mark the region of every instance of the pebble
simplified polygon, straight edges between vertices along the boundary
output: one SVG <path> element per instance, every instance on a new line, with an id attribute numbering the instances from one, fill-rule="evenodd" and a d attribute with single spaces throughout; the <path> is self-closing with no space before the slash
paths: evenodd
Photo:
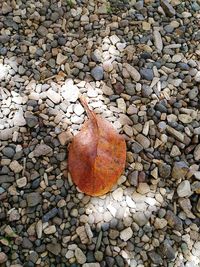
<path id="1" fill-rule="evenodd" d="M 26 186 L 27 184 L 27 178 L 26 177 L 22 177 L 22 178 L 16 180 L 16 183 L 19 188 L 22 188 Z"/>
<path id="2" fill-rule="evenodd" d="M 16 111 L 14 116 L 13 118 L 13 122 L 14 126 L 22 126 L 26 125 L 26 121 L 24 117 L 24 114 L 22 109 L 21 109 L 17 111 Z"/>
<path id="3" fill-rule="evenodd" d="M 15 153 L 14 149 L 10 147 L 6 146 L 8 147 L 3 148 L 2 151 L 3 155 L 7 157 L 12 159 Z"/>
<path id="4" fill-rule="evenodd" d="M 95 67 L 91 70 L 91 74 L 93 78 L 97 81 L 102 80 L 104 76 L 103 68 L 101 66 L 97 66 Z"/>
<path id="5" fill-rule="evenodd" d="M 54 255 L 58 256 L 60 254 L 61 250 L 61 245 L 58 243 L 48 243 L 46 247 L 48 251 L 52 253 Z"/>
<path id="6" fill-rule="evenodd" d="M 28 196 L 26 198 L 28 207 L 32 207 L 37 206 L 40 202 L 41 204 L 42 199 L 41 194 L 40 196 L 39 192 L 33 192 L 26 195 Z"/>
<path id="7" fill-rule="evenodd" d="M 129 227 L 120 232 L 120 238 L 124 241 L 126 242 L 127 241 L 133 236 L 133 232 L 131 228 L 132 227 Z"/>
<path id="8" fill-rule="evenodd" d="M 154 42 L 155 46 L 158 50 L 158 51 L 162 51 L 163 49 L 163 43 L 161 35 L 159 31 L 158 30 L 154 30 L 153 34 L 154 38 Z"/>
<path id="9" fill-rule="evenodd" d="M 164 11 L 167 16 L 171 17 L 175 16 L 176 12 L 172 5 L 170 4 L 168 0 L 162 0 L 161 3 L 161 7 L 162 7 Z"/>
<path id="10" fill-rule="evenodd" d="M 139 81 L 141 77 L 139 72 L 134 67 L 127 63 L 124 63 L 123 65 L 124 67 L 127 71 L 133 80 L 137 82 Z"/>
<path id="11" fill-rule="evenodd" d="M 58 53 L 56 60 L 56 64 L 61 65 L 65 63 L 66 63 L 66 62 L 68 58 L 68 57 L 60 53 Z"/>
<path id="12" fill-rule="evenodd" d="M 189 168 L 188 170 L 188 165 L 183 161 L 178 161 L 180 162 L 175 162 L 172 170 L 172 177 L 175 179 L 185 179 L 186 173 L 187 175 Z"/>
<path id="13" fill-rule="evenodd" d="M 178 118 L 182 123 L 187 124 L 191 123 L 193 121 L 192 117 L 186 114 L 180 114 L 179 113 Z"/>
<path id="14" fill-rule="evenodd" d="M 79 91 L 78 87 L 74 85 L 70 82 L 67 82 L 62 86 L 61 93 L 64 99 L 70 102 L 76 102 L 77 98 L 78 100 L 79 95 Z"/>
<path id="15" fill-rule="evenodd" d="M 23 166 L 18 163 L 19 162 L 15 160 L 11 162 L 9 166 L 11 170 L 15 173 L 19 173 L 23 170 Z"/>
<path id="16" fill-rule="evenodd" d="M 191 196 L 192 193 L 190 185 L 190 182 L 186 180 L 183 181 L 178 185 L 177 189 L 177 193 L 179 197 L 187 197 Z"/>
<path id="17" fill-rule="evenodd" d="M 194 158 L 196 161 L 200 160 L 200 144 L 199 144 L 195 147 L 194 154 Z"/>
<path id="18" fill-rule="evenodd" d="M 61 99 L 60 94 L 59 94 L 53 90 L 51 89 L 49 89 L 46 93 L 48 98 L 54 103 L 56 104 L 60 103 Z"/>
<path id="19" fill-rule="evenodd" d="M 33 152 L 35 157 L 45 156 L 51 154 L 52 152 L 53 151 L 51 147 L 45 144 L 38 144 L 35 148 Z"/>
<path id="20" fill-rule="evenodd" d="M 183 226 L 181 219 L 172 212 L 173 211 L 168 210 L 166 214 L 165 220 L 166 219 L 167 221 L 169 226 L 178 231 L 181 231 Z"/>
<path id="21" fill-rule="evenodd" d="M 143 195 L 144 195 L 150 192 L 150 188 L 148 184 L 146 183 L 139 183 L 138 187 L 137 188 L 137 192 Z"/>
<path id="22" fill-rule="evenodd" d="M 153 74 L 153 70 L 151 69 L 142 68 L 140 71 L 141 77 L 146 80 L 151 81 L 153 80 L 153 76 L 154 76 Z"/>
<path id="23" fill-rule="evenodd" d="M 75 255 L 76 259 L 79 264 L 84 264 L 86 261 L 86 256 L 85 255 L 80 248 L 77 247 L 75 250 Z"/>
<path id="24" fill-rule="evenodd" d="M 111 88 L 105 84 L 102 86 L 102 91 L 105 95 L 110 96 L 114 94 L 113 90 L 111 89 L 113 88 Z"/>
<path id="25" fill-rule="evenodd" d="M 150 142 L 148 138 L 142 134 L 138 134 L 136 137 L 136 141 L 145 149 L 149 148 L 150 144 Z"/>
<path id="26" fill-rule="evenodd" d="M 166 220 L 163 218 L 156 218 L 154 224 L 155 228 L 158 229 L 162 229 L 166 227 L 167 225 L 167 220 Z"/>

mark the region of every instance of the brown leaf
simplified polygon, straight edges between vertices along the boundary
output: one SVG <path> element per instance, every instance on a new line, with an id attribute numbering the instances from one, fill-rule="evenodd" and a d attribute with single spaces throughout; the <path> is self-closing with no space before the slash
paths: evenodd
<path id="1" fill-rule="evenodd" d="M 124 170 L 126 158 L 126 146 L 125 141 L 122 136 L 118 134 L 111 124 L 107 121 L 94 113 L 89 107 L 85 99 L 81 95 L 80 99 L 82 104 L 86 110 L 89 119 L 85 122 L 80 131 L 74 138 L 69 148 L 68 167 L 73 181 L 82 192 L 92 196 L 98 196 L 107 193 L 117 181 L 123 170 Z"/>

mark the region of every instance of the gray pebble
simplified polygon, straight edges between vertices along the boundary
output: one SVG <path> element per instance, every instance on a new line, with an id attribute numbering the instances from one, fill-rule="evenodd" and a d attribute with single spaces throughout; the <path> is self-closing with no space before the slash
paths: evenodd
<path id="1" fill-rule="evenodd" d="M 93 68 L 91 72 L 92 77 L 97 81 L 100 80 L 102 80 L 104 76 L 103 68 L 101 66 L 97 66 Z"/>

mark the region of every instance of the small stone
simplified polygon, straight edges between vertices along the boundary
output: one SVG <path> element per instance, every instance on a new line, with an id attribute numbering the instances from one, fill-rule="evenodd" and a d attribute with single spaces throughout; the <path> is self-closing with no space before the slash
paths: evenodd
<path id="1" fill-rule="evenodd" d="M 90 87 L 87 91 L 87 93 L 88 97 L 93 98 L 98 96 L 98 95 L 97 91 L 91 88 Z"/>
<path id="2" fill-rule="evenodd" d="M 181 61 L 183 57 L 183 55 L 181 54 L 175 54 L 172 58 L 172 62 L 176 62 L 177 63 Z"/>
<path id="3" fill-rule="evenodd" d="M 102 80 L 104 76 L 103 69 L 101 66 L 97 66 L 95 67 L 91 70 L 91 74 L 93 78 L 97 81 Z"/>
<path id="4" fill-rule="evenodd" d="M 48 32 L 47 28 L 42 25 L 38 27 L 37 31 L 40 36 L 45 37 L 47 37 L 45 36 L 49 33 Z"/>
<path id="5" fill-rule="evenodd" d="M 141 91 L 143 97 L 148 97 L 153 93 L 153 89 L 149 86 L 147 85 L 143 85 Z"/>
<path id="6" fill-rule="evenodd" d="M 39 220 L 36 224 L 36 231 L 38 239 L 40 239 L 42 237 L 43 225 L 41 220 Z"/>
<path id="7" fill-rule="evenodd" d="M 138 187 L 138 171 L 132 171 L 128 176 L 128 180 L 130 184 L 136 187 L 137 185 Z"/>
<path id="8" fill-rule="evenodd" d="M 164 11 L 167 16 L 171 17 L 175 16 L 176 12 L 172 5 L 170 4 L 168 0 L 162 0 L 160 4 Z"/>
<path id="9" fill-rule="evenodd" d="M 131 228 L 132 227 L 129 227 L 120 232 L 120 238 L 124 241 L 126 242 L 127 241 L 133 236 L 133 232 Z"/>
<path id="10" fill-rule="evenodd" d="M 4 252 L 0 252 L 0 264 L 2 264 L 6 262 L 7 262 L 8 258 L 6 254 Z"/>
<path id="11" fill-rule="evenodd" d="M 162 255 L 164 255 L 167 259 L 171 261 L 175 259 L 175 252 L 173 248 L 170 244 L 168 240 L 166 240 L 161 244 L 160 249 L 162 253 Z"/>
<path id="12" fill-rule="evenodd" d="M 149 139 L 145 136 L 141 134 L 138 134 L 136 137 L 136 141 L 145 149 L 149 148 L 150 147 L 150 143 Z"/>
<path id="13" fill-rule="evenodd" d="M 12 8 L 8 3 L 4 2 L 2 4 L 2 9 L 1 9 L 3 14 L 5 15 L 6 14 L 12 12 Z"/>
<path id="14" fill-rule="evenodd" d="M 154 38 L 154 43 L 156 47 L 159 51 L 162 51 L 163 47 L 163 44 L 161 35 L 159 31 L 158 30 L 154 30 L 153 34 Z"/>
<path id="15" fill-rule="evenodd" d="M 142 21 L 142 26 L 143 30 L 149 31 L 151 28 L 151 24 L 145 21 L 143 23 Z"/>
<path id="16" fill-rule="evenodd" d="M 58 209 L 55 207 L 49 211 L 42 217 L 42 221 L 44 222 L 48 222 L 48 221 L 56 216 L 58 212 Z"/>
<path id="17" fill-rule="evenodd" d="M 163 261 L 160 255 L 153 250 L 148 252 L 148 256 L 149 256 L 151 261 L 155 264 L 157 265 L 155 266 L 160 266 L 161 265 L 162 266 L 163 265 Z"/>
<path id="18" fill-rule="evenodd" d="M 178 231 L 181 231 L 183 227 L 181 219 L 172 212 L 173 211 L 168 210 L 166 214 L 166 217 L 165 217 L 167 221 L 169 226 Z"/>
<path id="19" fill-rule="evenodd" d="M 30 112 L 26 112 L 25 117 L 26 122 L 28 126 L 28 127 L 32 128 L 36 126 L 39 122 L 37 117 Z"/>
<path id="20" fill-rule="evenodd" d="M 133 214 L 133 220 L 141 227 L 145 225 L 146 223 L 147 225 L 148 220 L 144 213 L 139 211 Z"/>
<path id="21" fill-rule="evenodd" d="M 10 147 L 7 146 L 3 148 L 2 151 L 3 155 L 11 159 L 12 159 L 15 153 L 14 149 Z"/>
<path id="22" fill-rule="evenodd" d="M 200 144 L 199 144 L 195 147 L 194 154 L 194 158 L 196 161 L 200 160 Z"/>
<path id="23" fill-rule="evenodd" d="M 32 207 L 36 206 L 40 203 L 42 202 L 42 198 L 39 192 L 33 192 L 28 194 L 27 195 L 26 199 L 27 201 L 28 207 Z"/>
<path id="24" fill-rule="evenodd" d="M 9 210 L 9 221 L 11 222 L 15 221 L 19 221 L 20 219 L 20 215 L 18 211 L 18 209 L 17 211 L 14 207 L 10 212 Z"/>
<path id="25" fill-rule="evenodd" d="M 16 160 L 15 160 L 11 162 L 9 166 L 11 170 L 15 173 L 19 173 L 23 170 L 23 166 L 19 164 Z"/>
<path id="26" fill-rule="evenodd" d="M 83 56 L 85 53 L 85 48 L 81 45 L 77 45 L 75 48 L 75 55 L 79 57 Z"/>
<path id="27" fill-rule="evenodd" d="M 58 138 L 62 146 L 66 145 L 67 144 L 72 140 L 73 136 L 70 131 L 66 131 L 68 132 L 63 132 L 58 135 Z"/>
<path id="28" fill-rule="evenodd" d="M 23 110 L 21 109 L 17 111 L 16 111 L 14 116 L 13 118 L 13 122 L 14 126 L 22 126 L 26 125 L 26 121 L 24 117 Z"/>
<path id="29" fill-rule="evenodd" d="M 180 184 L 179 184 L 177 189 L 177 193 L 179 197 L 188 197 L 192 195 L 192 193 L 189 181 L 187 180 L 182 181 Z"/>
<path id="30" fill-rule="evenodd" d="M 166 220 L 163 218 L 156 218 L 154 224 L 154 225 L 156 229 L 162 229 L 167 226 L 167 220 Z"/>
<path id="31" fill-rule="evenodd" d="M 75 255 L 76 259 L 79 264 L 84 264 L 86 261 L 86 256 L 85 255 L 80 248 L 77 247 L 75 250 Z"/>
<path id="32" fill-rule="evenodd" d="M 193 121 L 192 117 L 186 114 L 180 114 L 179 113 L 178 118 L 182 123 L 187 124 L 192 122 Z"/>
<path id="33" fill-rule="evenodd" d="M 198 212 L 200 213 L 200 196 L 199 199 L 198 199 L 196 207 Z"/>
<path id="34" fill-rule="evenodd" d="M 148 184 L 146 183 L 139 183 L 137 190 L 137 192 L 143 195 L 148 194 L 146 193 L 150 192 L 150 188 Z"/>
<path id="35" fill-rule="evenodd" d="M 196 88 L 191 89 L 188 94 L 189 98 L 192 100 L 196 98 L 198 96 L 199 92 L 198 88 L 194 87 Z"/>
<path id="36" fill-rule="evenodd" d="M 81 243 L 86 244 L 90 241 L 89 240 L 85 230 L 85 227 L 83 226 L 81 226 L 77 228 L 76 231 L 77 235 L 80 237 Z"/>
<path id="37" fill-rule="evenodd" d="M 195 81 L 199 83 L 200 81 L 200 71 L 198 71 L 195 76 L 194 79 Z"/>
<path id="38" fill-rule="evenodd" d="M 22 178 L 16 180 L 16 183 L 19 188 L 25 187 L 27 184 L 27 178 L 26 177 L 22 177 Z"/>
<path id="39" fill-rule="evenodd" d="M 38 144 L 35 148 L 33 152 L 35 157 L 45 156 L 51 154 L 52 152 L 53 151 L 51 147 L 45 144 Z"/>
<path id="40" fill-rule="evenodd" d="M 176 157 L 181 155 L 181 151 L 179 149 L 175 144 L 172 148 L 171 152 L 170 153 L 171 158 L 172 157 Z"/>
<path id="41" fill-rule="evenodd" d="M 56 61 L 56 64 L 61 65 L 65 63 L 66 63 L 66 62 L 68 58 L 68 57 L 60 53 L 58 53 Z"/>
<path id="42" fill-rule="evenodd" d="M 170 134 L 179 141 L 182 142 L 184 142 L 184 135 L 180 132 L 169 126 L 168 125 L 166 129 L 169 134 Z"/>
<path id="43" fill-rule="evenodd" d="M 81 266 L 83 267 L 100 267 L 100 264 L 98 263 L 86 263 Z M 110 264 L 109 266 L 111 266 Z"/>
<path id="44" fill-rule="evenodd" d="M 153 80 L 153 76 L 154 76 L 153 74 L 153 70 L 151 69 L 142 68 L 140 71 L 141 77 L 146 80 L 151 81 Z"/>
<path id="45" fill-rule="evenodd" d="M 60 103 L 61 99 L 60 94 L 59 94 L 53 90 L 51 89 L 49 89 L 46 93 L 47 97 L 54 103 L 56 104 Z"/>
<path id="46" fill-rule="evenodd" d="M 189 198 L 179 198 L 178 202 L 180 206 L 183 210 L 188 218 L 195 219 L 195 217 L 193 213 L 191 212 L 192 208 L 192 206 Z"/>
<path id="47" fill-rule="evenodd" d="M 139 81 L 141 77 L 140 74 L 134 67 L 127 63 L 124 63 L 123 65 L 128 72 L 132 79 L 137 82 Z"/>
<path id="48" fill-rule="evenodd" d="M 54 255 L 58 256 L 60 254 L 61 250 L 61 245 L 58 243 L 48 243 L 50 244 L 46 244 L 48 245 L 46 246 L 48 251 L 52 253 Z"/>
<path id="49" fill-rule="evenodd" d="M 110 72 L 113 70 L 113 64 L 108 60 L 109 61 L 104 61 L 103 63 L 103 67 L 104 71 L 109 73 Z"/>
<path id="50" fill-rule="evenodd" d="M 189 169 L 187 164 L 183 161 L 178 161 L 180 162 L 175 162 L 172 170 L 172 178 L 177 179 L 177 180 L 180 179 L 184 179 L 186 175 L 187 174 Z"/>
<path id="51" fill-rule="evenodd" d="M 123 197 L 123 189 L 121 188 L 116 189 L 113 193 L 112 191 L 112 196 L 114 200 L 118 201 L 122 201 Z"/>
<path id="52" fill-rule="evenodd" d="M 102 91 L 105 95 L 110 96 L 114 94 L 113 90 L 108 86 L 105 84 L 103 84 L 102 89 Z"/>
<path id="53" fill-rule="evenodd" d="M 123 98 L 118 98 L 116 102 L 117 102 L 117 105 L 120 110 L 124 113 L 126 112 L 126 104 Z"/>
<path id="54" fill-rule="evenodd" d="M 103 259 L 103 255 L 104 257 L 103 252 L 99 251 L 95 251 L 94 255 L 96 260 L 99 262 L 101 262 Z"/>
<path id="55" fill-rule="evenodd" d="M 78 100 L 79 95 L 79 91 L 78 87 L 74 85 L 70 82 L 66 82 L 62 87 L 62 89 L 61 93 L 64 99 L 70 102 L 76 102 L 77 98 Z"/>
<path id="56" fill-rule="evenodd" d="M 44 233 L 47 235 L 50 235 L 56 233 L 56 229 L 55 225 L 50 225 L 50 226 L 44 229 Z"/>

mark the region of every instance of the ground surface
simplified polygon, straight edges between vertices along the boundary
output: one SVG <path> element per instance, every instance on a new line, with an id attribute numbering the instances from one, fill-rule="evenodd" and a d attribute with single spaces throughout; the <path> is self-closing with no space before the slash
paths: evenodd
<path id="1" fill-rule="evenodd" d="M 200 144 L 200 99 L 199 95 L 200 83 L 200 21 L 200 1 L 188 1 L 172 0 L 170 4 L 166 1 L 92 1 L 83 0 L 61 1 L 6 0 L 1 2 L 0 17 L 0 180 L 0 266 L 26 267 L 39 266 L 82 266 L 86 267 L 113 266 L 141 266 L 197 267 L 200 263 L 200 238 L 199 233 L 200 219 Z M 79 130 L 86 117 L 83 109 L 78 100 L 78 93 L 85 95 L 91 108 L 111 122 L 118 131 L 125 136 L 127 144 L 127 159 L 126 168 L 113 191 L 102 197 L 89 197 L 78 191 L 73 184 L 67 171 L 67 146 L 72 138 Z"/>

